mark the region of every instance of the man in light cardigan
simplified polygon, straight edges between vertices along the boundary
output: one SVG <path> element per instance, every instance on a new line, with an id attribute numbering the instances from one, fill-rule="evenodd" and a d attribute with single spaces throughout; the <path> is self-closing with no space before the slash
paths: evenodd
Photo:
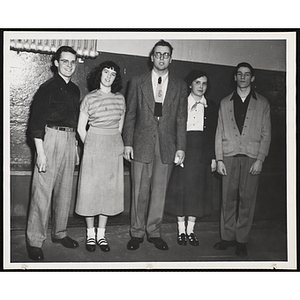
<path id="1" fill-rule="evenodd" d="M 237 65 L 234 77 L 238 88 L 231 94 L 223 99 L 220 104 L 218 122 L 215 141 L 215 148 L 217 164 L 217 170 L 222 176 L 222 198 L 220 226 L 221 241 L 215 244 L 214 248 L 218 250 L 224 250 L 230 247 L 236 246 L 236 254 L 240 256 L 246 256 L 247 252 L 246 245 L 249 240 L 249 236 L 254 214 L 258 188 L 259 176 L 262 170 L 263 163 L 268 153 L 271 140 L 271 131 L 270 108 L 269 102 L 266 98 L 254 91 L 251 85 L 255 79 L 253 68 L 250 64 L 244 62 Z"/>

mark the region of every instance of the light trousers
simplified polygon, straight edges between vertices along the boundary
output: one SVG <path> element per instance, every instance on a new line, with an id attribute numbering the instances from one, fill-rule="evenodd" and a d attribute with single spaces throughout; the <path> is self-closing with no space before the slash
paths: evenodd
<path id="1" fill-rule="evenodd" d="M 221 236 L 222 240 L 231 241 L 237 240 L 235 241 L 242 243 L 247 243 L 249 240 L 249 235 L 253 219 L 255 208 L 259 179 L 259 175 L 251 175 L 249 172 L 251 165 L 257 160 L 246 156 L 239 156 L 237 157 L 224 157 L 224 162 L 227 172 L 227 176 L 223 176 L 222 181 L 222 200 L 220 226 Z"/>
<path id="2" fill-rule="evenodd" d="M 132 237 L 137 237 L 142 238 L 146 233 L 149 238 L 161 236 L 161 226 L 163 219 L 165 200 L 166 192 L 173 166 L 173 164 L 163 164 L 161 160 L 159 144 L 159 141 L 157 137 L 156 142 L 155 151 L 153 161 L 149 163 L 143 163 L 135 161 L 131 161 L 132 189 L 131 222 L 131 227 L 130 232 Z"/>
<path id="3" fill-rule="evenodd" d="M 46 132 L 44 140 L 44 148 L 47 159 L 46 173 L 39 172 L 36 166 L 34 167 L 30 207 L 29 211 L 27 227 L 27 241 L 30 246 L 41 247 L 43 242 L 47 236 L 48 222 L 52 204 L 52 227 L 51 234 L 53 238 L 61 239 L 67 235 L 67 225 L 72 196 L 72 191 L 74 170 L 76 162 L 76 145 L 75 132 L 68 132 L 56 130 L 46 127 Z"/>

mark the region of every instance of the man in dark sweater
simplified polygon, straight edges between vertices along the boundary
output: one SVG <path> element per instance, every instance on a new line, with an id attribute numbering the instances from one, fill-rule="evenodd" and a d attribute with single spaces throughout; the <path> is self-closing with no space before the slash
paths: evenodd
<path id="1" fill-rule="evenodd" d="M 30 133 L 35 142 L 36 150 L 35 164 L 33 175 L 31 201 L 30 205 L 27 228 L 27 247 L 29 258 L 38 261 L 45 259 L 41 248 L 43 243 L 47 236 L 47 232 L 48 222 L 52 200 L 53 200 L 52 211 L 52 231 L 51 229 L 52 242 L 59 243 L 68 248 L 74 248 L 78 247 L 78 243 L 67 236 L 67 224 L 71 200 L 74 169 L 76 162 L 76 130 L 79 111 L 80 89 L 70 80 L 75 71 L 77 58 L 75 50 L 67 46 L 62 46 L 57 51 L 53 59 L 54 65 L 57 70 L 56 74 L 49 80 L 41 85 L 34 97 L 32 105 L 32 113 L 29 128 Z"/>

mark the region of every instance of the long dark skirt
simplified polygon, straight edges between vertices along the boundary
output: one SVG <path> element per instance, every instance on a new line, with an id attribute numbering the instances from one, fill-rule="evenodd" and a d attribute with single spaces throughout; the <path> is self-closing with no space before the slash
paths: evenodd
<path id="1" fill-rule="evenodd" d="M 203 142 L 203 132 L 197 131 L 193 132 L 187 132 L 187 144 L 186 155 L 183 168 L 179 166 L 174 167 L 169 184 L 166 198 L 165 211 L 180 216 L 188 216 L 203 217 L 208 215 L 211 213 L 213 206 L 212 179 L 211 162 L 206 164 L 199 161 L 205 146 Z"/>

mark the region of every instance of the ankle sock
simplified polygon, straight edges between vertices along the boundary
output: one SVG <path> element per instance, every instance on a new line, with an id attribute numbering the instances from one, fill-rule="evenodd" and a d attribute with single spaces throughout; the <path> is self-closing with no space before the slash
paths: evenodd
<path id="1" fill-rule="evenodd" d="M 185 221 L 179 221 L 177 222 L 178 226 L 178 229 L 179 235 L 183 233 L 185 234 Z"/>
<path id="2" fill-rule="evenodd" d="M 93 226 L 92 228 L 88 228 L 86 229 L 87 233 L 87 237 L 88 239 L 91 238 L 95 238 L 95 229 Z"/>
<path id="3" fill-rule="evenodd" d="M 194 229 L 195 221 L 188 220 L 187 225 L 187 234 L 189 235 L 194 232 Z"/>
<path id="4" fill-rule="evenodd" d="M 105 228 L 97 228 L 97 241 L 100 241 L 98 240 L 102 238 L 105 237 Z"/>
<path id="5" fill-rule="evenodd" d="M 88 228 L 86 229 L 87 235 L 87 242 L 88 240 L 87 244 L 95 244 L 95 228 L 93 226 L 92 228 Z M 93 239 L 94 239 L 94 240 L 90 240 Z"/>

